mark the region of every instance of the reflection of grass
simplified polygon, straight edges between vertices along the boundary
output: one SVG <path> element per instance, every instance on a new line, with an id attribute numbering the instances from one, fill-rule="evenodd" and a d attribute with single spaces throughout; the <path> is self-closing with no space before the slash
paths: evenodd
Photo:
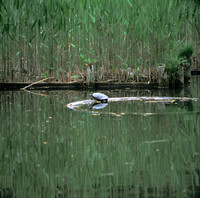
<path id="1" fill-rule="evenodd" d="M 84 195 L 89 198 L 93 193 L 100 195 L 108 195 L 112 192 L 118 197 L 121 192 L 126 194 L 131 187 L 132 193 L 137 195 L 142 187 L 148 196 L 148 189 L 156 189 L 155 193 L 162 192 L 167 188 L 178 195 L 183 193 L 183 188 L 187 193 L 188 185 L 197 185 L 198 177 L 196 170 L 199 166 L 199 148 L 200 133 L 199 114 L 190 115 L 186 114 L 182 115 L 154 116 L 140 117 L 132 115 L 127 116 L 126 114 L 118 119 L 114 116 L 110 115 L 93 116 L 85 114 L 68 111 L 63 105 L 68 102 L 70 97 L 65 93 L 58 95 L 60 100 L 56 100 L 56 96 L 52 96 L 41 98 L 40 96 L 23 93 L 15 92 L 12 97 L 4 96 L 1 97 L 1 102 L 6 109 L 0 109 L 1 123 L 0 127 L 1 137 L 1 150 L 0 177 L 1 188 L 12 188 L 17 197 L 25 198 L 29 195 L 33 195 L 33 197 L 55 197 L 59 194 L 64 197 L 70 196 L 71 197 Z M 158 106 L 154 104 L 143 105 L 139 102 L 127 106 L 123 103 L 110 106 L 110 111 L 117 112 L 136 112 L 140 113 L 149 112 L 159 112 Z M 184 108 L 176 110 L 185 112 Z M 199 103 L 194 103 L 196 109 Z M 64 104 L 58 101 L 65 100 Z M 186 175 L 187 171 L 191 175 Z M 34 189 L 29 187 L 34 185 Z"/>

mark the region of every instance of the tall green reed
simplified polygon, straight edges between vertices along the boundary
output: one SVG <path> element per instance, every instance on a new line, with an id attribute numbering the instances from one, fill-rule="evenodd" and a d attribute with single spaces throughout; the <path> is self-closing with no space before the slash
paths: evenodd
<path id="1" fill-rule="evenodd" d="M 167 58 L 176 55 L 177 51 L 182 44 L 192 43 L 195 47 L 199 46 L 198 28 L 195 27 L 199 22 L 194 2 L 168 0 L 162 3 L 158 0 L 151 0 L 147 2 L 142 0 L 113 1 L 99 0 L 95 1 L 89 0 L 88 1 L 82 0 L 78 2 L 74 0 L 66 0 L 46 1 L 40 0 L 32 1 L 14 0 L 0 1 L 1 45 L 0 49 L 1 65 L 1 81 L 27 81 L 39 78 L 43 75 L 48 76 L 53 76 L 62 81 L 68 80 L 68 71 L 74 74 L 82 72 L 85 68 L 81 55 L 97 61 L 95 65 L 97 71 L 103 71 L 104 79 L 112 75 L 111 71 L 117 71 L 128 68 L 140 70 L 144 68 L 153 69 L 160 63 L 165 63 Z"/>

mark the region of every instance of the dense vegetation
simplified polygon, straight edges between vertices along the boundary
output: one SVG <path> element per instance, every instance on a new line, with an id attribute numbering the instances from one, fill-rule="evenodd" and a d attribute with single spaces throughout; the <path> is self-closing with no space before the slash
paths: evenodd
<path id="1" fill-rule="evenodd" d="M 61 81 L 69 81 L 74 78 L 84 77 L 86 64 L 95 63 L 95 67 L 100 80 L 108 78 L 123 71 L 130 71 L 136 73 L 140 71 L 144 73 L 147 71 L 151 73 L 153 69 L 162 63 L 176 62 L 179 51 L 185 46 L 191 45 L 194 49 L 194 53 L 198 54 L 199 45 L 200 13 L 199 0 L 188 1 L 184 0 L 167 0 L 163 1 L 157 0 L 151 0 L 147 1 L 143 0 L 82 0 L 78 1 L 74 0 L 0 0 L 0 81 L 30 81 L 39 79 L 45 77 L 53 76 Z"/>

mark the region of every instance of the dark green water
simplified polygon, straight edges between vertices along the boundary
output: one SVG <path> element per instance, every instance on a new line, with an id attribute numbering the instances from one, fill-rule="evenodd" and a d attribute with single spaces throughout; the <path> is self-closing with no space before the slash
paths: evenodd
<path id="1" fill-rule="evenodd" d="M 62 91 L 40 92 L 27 92 L 18 91 L 14 92 L 0 92 L 0 198 L 11 197 L 23 198 L 32 197 L 137 197 L 199 197 L 200 193 L 200 108 L 200 101 L 185 103 L 174 103 L 170 104 L 133 102 L 123 103 L 112 103 L 93 114 L 76 112 L 64 107 L 68 103 L 89 98 L 89 92 Z M 194 77 L 189 88 L 178 92 L 172 91 L 150 91 L 146 90 L 140 91 L 133 90 L 107 91 L 103 92 L 111 97 L 138 96 L 183 96 L 200 98 L 200 78 Z"/>

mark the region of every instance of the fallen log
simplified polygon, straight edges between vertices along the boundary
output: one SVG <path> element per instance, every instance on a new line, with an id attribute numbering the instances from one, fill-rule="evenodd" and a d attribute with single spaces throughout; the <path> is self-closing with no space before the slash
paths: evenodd
<path id="1" fill-rule="evenodd" d="M 181 102 L 190 101 L 195 101 L 199 100 L 196 98 L 178 97 L 120 97 L 118 98 L 108 98 L 108 103 L 112 102 L 135 101 L 144 101 L 142 102 L 150 101 L 154 101 L 162 103 L 172 103 L 176 101 L 183 101 Z M 66 105 L 69 109 L 73 110 L 77 110 L 79 108 L 83 105 L 94 105 L 100 102 L 95 100 L 94 100 L 90 99 L 92 100 L 85 100 L 73 102 Z"/>

